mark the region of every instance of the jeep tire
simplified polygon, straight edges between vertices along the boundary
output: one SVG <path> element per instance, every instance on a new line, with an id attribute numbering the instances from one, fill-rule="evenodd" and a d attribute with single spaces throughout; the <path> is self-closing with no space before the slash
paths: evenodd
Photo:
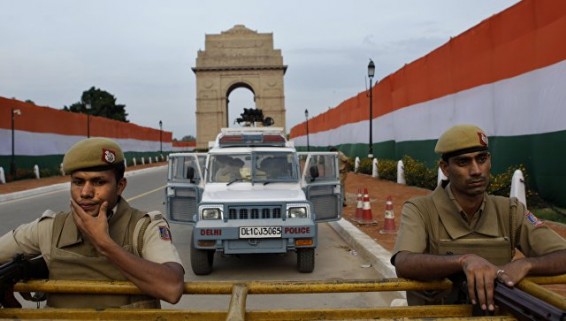
<path id="1" fill-rule="evenodd" d="M 213 264 L 215 251 L 213 250 L 204 250 L 196 249 L 194 243 L 194 239 L 192 236 L 190 252 L 191 267 L 193 271 L 196 275 L 207 275 L 211 273 Z"/>
<path id="2" fill-rule="evenodd" d="M 315 249 L 313 248 L 308 248 L 304 249 L 298 249 L 296 250 L 297 258 L 297 268 L 299 272 L 304 273 L 312 273 L 314 269 L 315 259 Z"/>

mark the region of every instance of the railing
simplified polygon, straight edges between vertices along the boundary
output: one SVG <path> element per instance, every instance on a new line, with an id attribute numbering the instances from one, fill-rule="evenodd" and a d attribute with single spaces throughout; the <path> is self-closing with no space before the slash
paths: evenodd
<path id="1" fill-rule="evenodd" d="M 0 309 L 0 319 L 37 320 L 209 320 L 217 321 L 272 320 L 280 321 L 289 320 L 361 320 L 365 319 L 400 320 L 517 320 L 512 315 L 500 315 L 485 317 L 473 317 L 471 305 L 440 305 L 343 309 L 289 310 L 279 309 L 274 305 L 273 309 L 265 310 L 246 310 L 247 294 L 288 294 L 366 292 L 378 292 L 416 290 L 442 290 L 452 288 L 452 283 L 447 280 L 425 283 L 393 278 L 378 280 L 295 281 L 247 281 L 237 282 L 220 281 L 186 282 L 184 286 L 184 294 L 231 295 L 230 303 L 227 311 L 205 310 L 160 309 L 107 309 L 103 310 L 83 309 Z M 77 293 L 108 294 L 141 294 L 140 290 L 129 282 L 73 281 L 36 280 L 17 283 L 13 289 L 17 292 Z M 566 297 L 542 287 L 549 284 L 566 284 L 566 274 L 554 277 L 529 277 L 517 285 L 518 288 L 562 310 L 566 310 Z"/>

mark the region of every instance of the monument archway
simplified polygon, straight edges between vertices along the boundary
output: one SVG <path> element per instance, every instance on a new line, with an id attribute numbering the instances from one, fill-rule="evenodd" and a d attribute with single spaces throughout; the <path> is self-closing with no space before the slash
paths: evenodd
<path id="1" fill-rule="evenodd" d="M 233 90 L 240 88 L 248 88 L 254 95 L 255 106 L 246 106 L 246 108 L 254 107 L 262 110 L 265 117 L 270 117 L 274 119 L 274 126 L 285 128 L 284 77 L 287 67 L 283 62 L 283 58 L 279 49 L 273 49 L 273 33 L 259 33 L 249 29 L 242 25 L 237 25 L 221 34 L 205 35 L 205 50 L 199 50 L 196 60 L 196 66 L 192 69 L 196 76 L 196 115 L 197 149 L 207 149 L 209 141 L 213 141 L 222 127 L 229 127 L 228 120 L 228 97 Z"/>

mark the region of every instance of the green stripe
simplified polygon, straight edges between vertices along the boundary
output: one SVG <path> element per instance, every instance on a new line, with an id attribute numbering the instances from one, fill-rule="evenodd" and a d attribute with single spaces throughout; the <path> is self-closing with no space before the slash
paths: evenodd
<path id="1" fill-rule="evenodd" d="M 504 172 L 510 167 L 515 167 L 522 164 L 526 169 L 527 182 L 528 188 L 538 192 L 541 197 L 559 206 L 566 206 L 566 167 L 563 162 L 566 158 L 566 131 L 550 133 L 508 137 L 490 137 L 490 150 L 492 154 L 492 174 L 497 175 Z M 436 168 L 439 157 L 433 152 L 436 140 L 398 142 L 390 141 L 373 145 L 373 153 L 378 159 L 399 160 L 405 155 L 424 163 L 430 168 Z M 367 158 L 368 150 L 368 144 L 345 144 L 337 147 L 351 158 L 360 157 L 360 159 Z M 311 151 L 329 149 L 311 146 Z"/>

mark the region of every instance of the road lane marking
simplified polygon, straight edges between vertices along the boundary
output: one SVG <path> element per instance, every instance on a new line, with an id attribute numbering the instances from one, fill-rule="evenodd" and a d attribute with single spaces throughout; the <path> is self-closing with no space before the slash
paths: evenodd
<path id="1" fill-rule="evenodd" d="M 28 196 L 13 198 L 15 199 L 9 199 L 0 201 L 0 205 L 8 204 L 13 202 L 29 200 L 30 199 L 41 196 L 46 196 L 48 195 L 66 191 L 68 192 L 68 190 L 64 189 L 59 189 L 57 190 L 43 192 L 36 194 L 32 194 Z"/>
<path id="2" fill-rule="evenodd" d="M 157 188 L 153 190 L 140 194 L 136 196 L 130 197 L 132 198 L 127 199 L 127 202 L 130 202 L 137 199 L 145 196 L 149 194 L 153 193 L 157 191 L 162 190 L 167 186 L 165 185 L 162 186 Z"/>

